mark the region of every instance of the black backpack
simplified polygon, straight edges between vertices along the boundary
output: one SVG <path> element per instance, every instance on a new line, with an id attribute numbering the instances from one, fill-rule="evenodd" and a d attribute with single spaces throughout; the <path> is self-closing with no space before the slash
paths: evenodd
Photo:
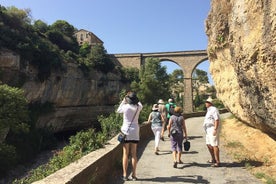
<path id="1" fill-rule="evenodd" d="M 170 104 L 169 107 L 169 112 L 168 112 L 170 116 L 174 114 L 174 108 L 175 108 L 174 104 Z"/>

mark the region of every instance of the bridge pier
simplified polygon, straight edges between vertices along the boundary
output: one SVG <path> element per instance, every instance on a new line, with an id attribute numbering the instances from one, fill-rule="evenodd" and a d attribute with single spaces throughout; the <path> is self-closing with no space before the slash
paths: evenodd
<path id="1" fill-rule="evenodd" d="M 184 113 L 189 113 L 193 112 L 193 100 L 192 87 L 191 89 L 192 83 L 192 78 L 184 78 L 184 90 L 183 107 Z"/>

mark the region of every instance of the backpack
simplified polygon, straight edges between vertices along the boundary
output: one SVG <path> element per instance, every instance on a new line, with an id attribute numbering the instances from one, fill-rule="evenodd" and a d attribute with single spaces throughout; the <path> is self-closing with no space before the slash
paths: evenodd
<path id="1" fill-rule="evenodd" d="M 169 107 L 169 112 L 168 112 L 170 116 L 174 114 L 174 108 L 175 108 L 174 104 L 170 104 Z"/>

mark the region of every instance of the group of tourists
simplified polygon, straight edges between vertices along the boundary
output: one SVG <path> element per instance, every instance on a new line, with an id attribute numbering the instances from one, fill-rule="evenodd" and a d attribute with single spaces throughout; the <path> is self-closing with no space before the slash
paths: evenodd
<path id="1" fill-rule="evenodd" d="M 159 146 L 160 140 L 165 141 L 164 136 L 165 131 L 167 130 L 170 141 L 173 160 L 173 167 L 177 169 L 177 164 L 183 164 L 181 157 L 183 146 L 183 140 L 188 138 L 187 133 L 187 129 L 185 124 L 185 120 L 183 116 L 183 109 L 175 104 L 174 100 L 171 97 L 166 104 L 162 99 L 159 99 L 157 103 L 152 106 L 152 111 L 149 115 L 147 123 L 151 123 L 151 128 L 154 135 L 154 154 L 159 155 Z M 123 173 L 122 180 L 137 180 L 136 172 L 137 160 L 137 145 L 140 139 L 139 134 L 140 129 L 138 122 L 139 115 L 143 107 L 135 92 L 128 92 L 127 94 L 118 107 L 117 112 L 123 114 L 123 122 L 121 130 L 126 136 L 125 141 L 123 144 L 123 157 L 122 159 Z M 207 108 L 207 112 L 203 123 L 203 127 L 206 134 L 206 144 L 211 156 L 211 159 L 207 161 L 213 167 L 220 167 L 219 150 L 219 128 L 220 122 L 218 109 L 213 106 L 212 100 L 210 97 L 205 101 L 205 105 Z M 128 160 L 129 154 L 131 155 L 132 173 L 131 178 L 127 177 Z"/>
<path id="2" fill-rule="evenodd" d="M 183 139 L 187 139 L 187 131 L 184 118 L 182 114 L 182 108 L 178 106 L 174 103 L 174 100 L 170 98 L 167 104 L 166 105 L 162 99 L 158 100 L 158 104 L 154 104 L 152 108 L 152 111 L 149 116 L 148 119 L 147 123 L 151 123 L 151 128 L 155 137 L 155 143 L 154 152 L 157 156 L 158 155 L 159 147 L 158 149 L 160 139 L 164 141 L 164 133 L 167 129 L 168 131 L 168 137 L 170 138 L 172 154 L 173 156 L 173 167 L 175 167 L 176 169 L 178 163 L 180 164 L 184 163 L 181 160 L 182 147 L 183 143 Z"/>

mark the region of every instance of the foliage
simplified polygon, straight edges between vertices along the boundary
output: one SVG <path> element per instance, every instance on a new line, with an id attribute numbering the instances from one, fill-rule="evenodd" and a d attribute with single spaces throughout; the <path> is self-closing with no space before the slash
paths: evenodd
<path id="1" fill-rule="evenodd" d="M 195 71 L 193 73 L 193 79 L 195 79 L 199 81 L 201 83 L 209 83 L 207 72 L 199 69 L 195 69 Z"/>
<path id="2" fill-rule="evenodd" d="M 132 82 L 131 87 L 134 91 L 136 91 L 141 102 L 146 104 L 151 104 L 155 103 L 161 98 L 166 99 L 168 98 L 170 93 L 169 86 L 169 77 L 167 73 L 166 72 L 166 67 L 161 67 L 161 65 L 158 59 L 151 58 L 147 58 L 145 62 L 145 65 L 140 69 L 139 76 L 140 81 L 136 83 L 136 81 Z"/>
<path id="3" fill-rule="evenodd" d="M 100 122 L 101 126 L 101 130 L 104 136 L 106 142 L 109 138 L 110 138 L 115 136 L 119 131 L 123 121 L 123 119 L 121 115 L 117 113 L 112 113 L 107 117 L 105 117 L 102 115 L 98 117 L 98 121 Z"/>
<path id="4" fill-rule="evenodd" d="M 60 151 L 55 154 L 46 165 L 39 166 L 39 167 L 31 171 L 28 176 L 20 180 L 16 180 L 13 182 L 14 184 L 25 183 L 31 183 L 38 180 L 42 179 L 47 176 L 62 168 L 66 166 L 85 155 L 91 152 L 104 146 L 105 143 L 112 137 L 117 134 L 122 122 L 122 117 L 118 114 L 113 113 L 106 118 L 102 116 L 98 117 L 98 120 L 101 124 L 102 130 L 101 132 L 97 132 L 93 129 L 84 130 L 79 132 L 75 135 L 70 137 L 70 143 L 66 146 Z"/>
<path id="5" fill-rule="evenodd" d="M 134 68 L 130 67 L 132 68 L 121 68 L 121 70 L 122 76 L 121 74 L 122 79 L 120 79 L 124 82 L 126 82 L 130 83 L 136 81 L 134 82 L 139 82 L 139 70 L 138 68 Z"/>
<path id="6" fill-rule="evenodd" d="M 171 75 L 170 73 L 170 84 L 177 84 L 179 82 L 183 82 L 184 76 L 183 71 L 180 69 L 176 69 L 178 70 L 174 70 L 172 73 Z"/>
<path id="7" fill-rule="evenodd" d="M 46 23 L 41 20 L 37 20 L 35 21 L 33 26 L 35 30 L 41 33 L 46 33 L 49 29 L 49 27 Z"/>
<path id="8" fill-rule="evenodd" d="M 90 53 L 91 47 L 86 41 L 84 44 L 83 43 L 79 50 L 79 53 L 81 57 L 88 57 L 86 56 Z"/>
<path id="9" fill-rule="evenodd" d="M 107 52 L 103 46 L 104 45 L 98 44 L 91 48 L 91 51 L 89 55 L 88 53 L 88 57 L 87 59 L 88 63 L 87 63 L 90 68 L 92 68 L 96 69 L 105 73 L 107 73 L 113 70 L 115 66 L 115 65 L 107 53 Z"/>
<path id="10" fill-rule="evenodd" d="M 143 108 L 141 112 L 140 113 L 139 119 L 139 123 L 142 123 L 148 120 L 148 117 L 150 113 L 152 110 L 152 105 L 150 104 L 143 104 Z"/>
<path id="11" fill-rule="evenodd" d="M 1 174 L 5 173 L 8 169 L 12 167 L 17 161 L 18 156 L 20 152 L 16 151 L 17 147 L 9 142 L 9 138 L 11 134 L 25 134 L 29 132 L 28 116 L 27 105 L 27 101 L 23 95 L 23 91 L 17 88 L 13 88 L 6 85 L 0 85 L 0 130 L 2 133 L 0 143 L 1 143 L 0 148 L 0 168 Z"/>
<path id="12" fill-rule="evenodd" d="M 2 132 L 1 136 L 0 161 L 0 171 L 4 170 L 5 172 L 9 169 L 20 163 L 23 163 L 31 159 L 40 151 L 47 148 L 54 146 L 55 140 L 50 132 L 45 129 L 36 129 L 30 118 L 28 106 L 27 101 L 21 89 L 16 88 L 5 85 L 0 85 L 0 132 Z M 8 166 L 4 163 L 8 162 Z M 5 174 L 3 171 L 1 174 Z"/>
<path id="13" fill-rule="evenodd" d="M 29 131 L 28 118 L 27 101 L 23 94 L 23 92 L 21 89 L 10 87 L 6 85 L 0 85 L 0 128 L 4 128 L 9 127 L 10 131 L 18 133 L 19 132 L 27 132 Z"/>
<path id="14" fill-rule="evenodd" d="M 0 143 L 0 172 L 0 176 L 2 176 L 10 169 L 15 165 L 17 157 L 16 150 L 16 148 L 14 146 L 3 143 Z"/>

